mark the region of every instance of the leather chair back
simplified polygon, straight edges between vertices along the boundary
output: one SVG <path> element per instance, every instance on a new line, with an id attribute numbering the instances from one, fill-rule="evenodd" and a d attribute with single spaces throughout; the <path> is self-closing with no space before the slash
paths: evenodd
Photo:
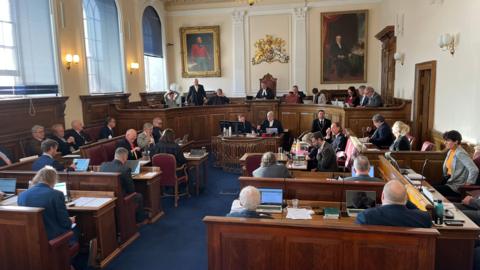
<path id="1" fill-rule="evenodd" d="M 275 78 L 270 74 L 268 73 L 262 77 L 259 81 L 260 81 L 259 89 L 261 88 L 261 84 L 262 82 L 266 84 L 266 86 L 272 90 L 275 96 L 276 96 L 277 78 Z"/>
<path id="2" fill-rule="evenodd" d="M 176 172 L 177 166 L 175 156 L 171 154 L 167 154 L 159 153 L 161 154 L 157 154 L 152 157 L 152 166 L 161 168 L 162 174 L 160 184 L 163 186 L 175 186 L 176 179 L 177 177 Z"/>
<path id="3" fill-rule="evenodd" d="M 426 141 L 422 144 L 421 151 L 433 151 L 435 147 L 435 146 L 432 142 Z"/>
<path id="4" fill-rule="evenodd" d="M 95 166 L 101 165 L 104 162 L 108 160 L 106 154 L 102 145 L 95 145 L 97 146 L 86 148 L 84 150 L 84 156 L 90 158 L 90 165 Z"/>
<path id="5" fill-rule="evenodd" d="M 245 164 L 246 170 L 246 175 L 248 176 L 252 176 L 253 171 L 260 167 L 261 162 L 262 154 L 255 154 L 253 155 L 249 155 L 246 159 L 246 166 Z"/>

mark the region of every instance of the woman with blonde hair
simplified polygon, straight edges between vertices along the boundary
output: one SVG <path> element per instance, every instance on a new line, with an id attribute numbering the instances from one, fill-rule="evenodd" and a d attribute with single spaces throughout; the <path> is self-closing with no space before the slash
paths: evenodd
<path id="1" fill-rule="evenodd" d="M 410 128 L 408 125 L 401 121 L 396 121 L 393 126 L 392 128 L 392 132 L 395 136 L 395 140 L 390 147 L 390 151 L 407 151 L 411 150 L 410 142 L 409 141 L 407 137 L 408 132 L 409 134 Z"/>

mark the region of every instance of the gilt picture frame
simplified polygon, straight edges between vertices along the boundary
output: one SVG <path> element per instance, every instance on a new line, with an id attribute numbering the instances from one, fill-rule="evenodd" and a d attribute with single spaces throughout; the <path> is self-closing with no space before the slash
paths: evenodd
<path id="1" fill-rule="evenodd" d="M 187 78 L 214 77 L 221 77 L 220 41 L 220 26 L 202 26 L 198 27 L 180 27 L 181 48 L 182 68 L 182 77 Z"/>

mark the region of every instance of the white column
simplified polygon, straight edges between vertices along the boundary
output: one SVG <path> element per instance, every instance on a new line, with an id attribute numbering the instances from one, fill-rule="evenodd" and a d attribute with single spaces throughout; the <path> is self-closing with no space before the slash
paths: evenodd
<path id="1" fill-rule="evenodd" d="M 306 18 L 308 7 L 303 7 L 299 8 L 294 8 L 293 45 L 293 83 L 299 87 L 299 89 L 305 93 L 308 91 L 307 86 L 307 35 Z"/>
<path id="2" fill-rule="evenodd" d="M 246 97 L 246 76 L 245 72 L 246 68 L 245 57 L 245 29 L 244 22 L 246 11 L 242 10 L 243 11 L 234 11 L 232 14 L 233 36 L 233 82 L 231 96 L 234 97 Z"/>

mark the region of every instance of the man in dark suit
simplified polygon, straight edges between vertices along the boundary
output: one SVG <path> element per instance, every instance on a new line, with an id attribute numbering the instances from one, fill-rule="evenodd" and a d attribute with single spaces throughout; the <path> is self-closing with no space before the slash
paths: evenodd
<path id="1" fill-rule="evenodd" d="M 194 83 L 191 87 L 190 85 L 189 91 L 187 96 L 187 100 L 189 104 L 189 105 L 200 106 L 204 104 L 204 103 L 207 99 L 206 93 L 204 89 L 203 85 L 199 84 L 198 79 L 194 79 Z"/>
<path id="2" fill-rule="evenodd" d="M 328 143 L 330 143 L 335 152 L 344 151 L 345 151 L 347 140 L 345 136 L 342 132 L 342 130 L 341 126 L 339 122 L 333 122 L 331 126 L 326 132 L 327 134 L 325 138 Z"/>
<path id="3" fill-rule="evenodd" d="M 394 140 L 394 136 L 390 127 L 386 122 L 385 124 L 385 120 L 383 116 L 379 114 L 375 114 L 372 118 L 373 123 L 376 128 L 376 129 L 371 137 L 369 138 L 369 142 L 382 149 L 388 149 L 393 142 Z"/>
<path id="4" fill-rule="evenodd" d="M 250 122 L 246 121 L 246 118 L 244 114 L 239 114 L 238 117 L 238 121 L 241 123 L 238 128 L 240 134 L 241 133 L 251 133 L 253 129 L 253 128 Z"/>
<path id="5" fill-rule="evenodd" d="M 368 209 L 358 214 L 356 219 L 356 223 L 361 224 L 372 225 L 395 226 L 408 227 L 429 228 L 433 225 L 429 213 L 421 211 L 417 209 L 409 209 L 406 207 L 407 199 L 407 193 L 403 184 L 396 180 L 392 180 L 385 184 L 382 195 L 382 206 Z"/>
<path id="6" fill-rule="evenodd" d="M 318 131 L 320 131 L 325 138 L 327 129 L 329 129 L 331 125 L 331 120 L 325 118 L 325 111 L 323 110 L 319 110 L 317 114 L 317 119 L 315 119 L 312 123 L 312 125 L 311 132 L 314 133 Z"/>
<path id="7" fill-rule="evenodd" d="M 368 103 L 368 97 L 366 93 L 366 87 L 365 85 L 361 85 L 358 89 L 360 100 L 359 107 L 365 107 Z"/>
<path id="8" fill-rule="evenodd" d="M 258 189 L 252 186 L 247 186 L 242 189 L 239 195 L 240 208 L 227 214 L 228 217 L 234 217 L 257 218 L 273 218 L 268 215 L 264 215 L 256 212 L 257 207 L 260 205 L 261 199 L 261 195 Z"/>
<path id="9" fill-rule="evenodd" d="M 20 194 L 17 202 L 19 206 L 34 207 L 39 207 L 44 209 L 43 214 L 43 220 L 48 240 L 51 240 L 71 230 L 72 224 L 76 222 L 74 218 L 70 218 L 65 203 L 65 198 L 63 193 L 54 189 L 53 188 L 57 182 L 57 172 L 51 167 L 45 167 L 37 173 L 33 179 L 34 185 Z M 76 241 L 72 240 L 71 243 Z"/>
<path id="10" fill-rule="evenodd" d="M 98 138 L 99 140 L 106 139 L 110 139 L 114 137 L 115 136 L 113 128 L 114 129 L 116 125 L 116 120 L 112 117 L 108 116 L 110 117 L 107 117 L 105 125 L 100 131 L 99 138 Z"/>
<path id="11" fill-rule="evenodd" d="M 64 138 L 67 139 L 71 137 L 75 138 L 74 139 L 74 143 L 73 146 L 75 150 L 78 150 L 80 146 L 82 146 L 89 143 L 91 140 L 89 136 L 89 135 L 84 132 L 83 131 L 84 126 L 82 122 L 78 120 L 72 120 L 71 125 L 72 129 L 65 131 L 65 135 Z"/>
<path id="12" fill-rule="evenodd" d="M 163 131 L 163 120 L 159 117 L 155 117 L 152 122 L 153 126 L 152 135 L 154 139 L 155 143 L 159 143 L 157 142 L 159 141 Z"/>
<path id="13" fill-rule="evenodd" d="M 64 128 L 62 124 L 54 124 L 51 128 L 52 132 L 51 136 L 49 138 L 57 142 L 58 144 L 58 150 L 61 154 L 62 156 L 66 155 L 71 154 L 72 150 L 75 150 L 74 146 L 75 144 L 75 139 L 72 137 L 63 138 L 65 137 L 65 132 Z"/>
<path id="14" fill-rule="evenodd" d="M 332 172 L 337 171 L 336 155 L 334 150 L 328 142 L 326 142 L 321 132 L 314 132 L 312 142 L 318 149 L 316 158 L 317 162 L 317 171 L 328 172 Z"/>
<path id="15" fill-rule="evenodd" d="M 267 119 L 264 120 L 262 124 L 257 127 L 257 129 L 261 131 L 261 133 L 266 133 L 266 129 L 269 128 L 277 128 L 278 133 L 282 133 L 283 132 L 283 128 L 281 122 L 278 120 L 274 119 L 274 115 L 273 111 L 269 111 L 267 114 Z"/>
<path id="16" fill-rule="evenodd" d="M 58 147 L 58 143 L 55 141 L 51 139 L 47 139 L 42 142 L 41 147 L 43 153 L 37 160 L 36 159 L 32 165 L 32 170 L 34 171 L 38 171 L 45 167 L 46 166 L 50 166 L 54 168 L 58 171 L 64 171 L 65 169 L 64 165 L 63 165 L 56 160 L 55 161 L 54 157 L 57 152 Z M 75 169 L 75 165 L 73 163 L 68 169 L 69 171 L 73 171 Z"/>
<path id="17" fill-rule="evenodd" d="M 31 130 L 32 134 L 32 139 L 31 139 L 26 143 L 25 148 L 25 154 L 27 157 L 30 156 L 41 155 L 42 153 L 41 148 L 41 144 L 42 142 L 45 138 L 45 130 L 43 126 L 38 125 L 34 125 Z"/>
<path id="18" fill-rule="evenodd" d="M 125 135 L 125 138 L 121 140 L 117 143 L 116 148 L 124 148 L 128 150 L 129 151 L 128 156 L 128 160 L 136 160 L 142 157 L 141 148 L 137 146 L 137 141 L 136 143 L 137 136 L 137 132 L 133 129 L 128 129 Z"/>
<path id="19" fill-rule="evenodd" d="M 223 90 L 219 88 L 218 90 L 217 88 L 216 94 L 210 98 L 208 100 L 206 104 L 209 105 L 220 105 L 229 104 L 230 102 L 230 100 L 224 95 Z"/>
<path id="20" fill-rule="evenodd" d="M 267 87 L 266 83 L 262 82 L 261 85 L 261 89 L 257 92 L 256 97 L 258 99 L 274 99 L 275 97 L 273 93 L 273 90 Z"/>
<path id="21" fill-rule="evenodd" d="M 338 34 L 335 38 L 335 43 L 332 44 L 330 48 L 331 60 L 334 67 L 335 67 L 336 75 L 340 78 L 344 77 L 348 71 L 348 51 L 342 41 L 342 36 Z"/>
<path id="22" fill-rule="evenodd" d="M 100 172 L 116 172 L 121 173 L 120 178 L 123 192 L 127 195 L 135 192 L 135 188 L 133 180 L 131 176 L 131 169 L 124 164 L 127 162 L 129 154 L 129 150 L 121 147 L 116 149 L 115 154 L 115 159 L 112 161 L 103 163 L 100 168 Z M 135 196 L 135 201 L 137 205 L 136 214 L 136 222 L 139 223 L 145 220 L 146 214 L 143 205 L 143 196 L 137 192 Z"/>
<path id="23" fill-rule="evenodd" d="M 362 155 L 361 155 L 357 157 L 356 157 L 354 161 L 353 167 L 355 171 L 356 175 L 357 176 L 353 176 L 344 178 L 345 181 L 366 181 L 381 182 L 384 180 L 374 177 L 369 176 L 370 166 L 371 168 L 368 158 Z"/>
<path id="24" fill-rule="evenodd" d="M 380 96 L 380 95 L 377 94 L 373 88 L 374 87 L 367 87 L 366 90 L 366 94 L 368 98 L 368 103 L 364 106 L 369 107 L 381 107 L 383 106 L 383 102 Z"/>
<path id="25" fill-rule="evenodd" d="M 10 151 L 8 150 L 2 146 L 0 146 L 0 167 L 12 164 L 14 161 Z"/>

